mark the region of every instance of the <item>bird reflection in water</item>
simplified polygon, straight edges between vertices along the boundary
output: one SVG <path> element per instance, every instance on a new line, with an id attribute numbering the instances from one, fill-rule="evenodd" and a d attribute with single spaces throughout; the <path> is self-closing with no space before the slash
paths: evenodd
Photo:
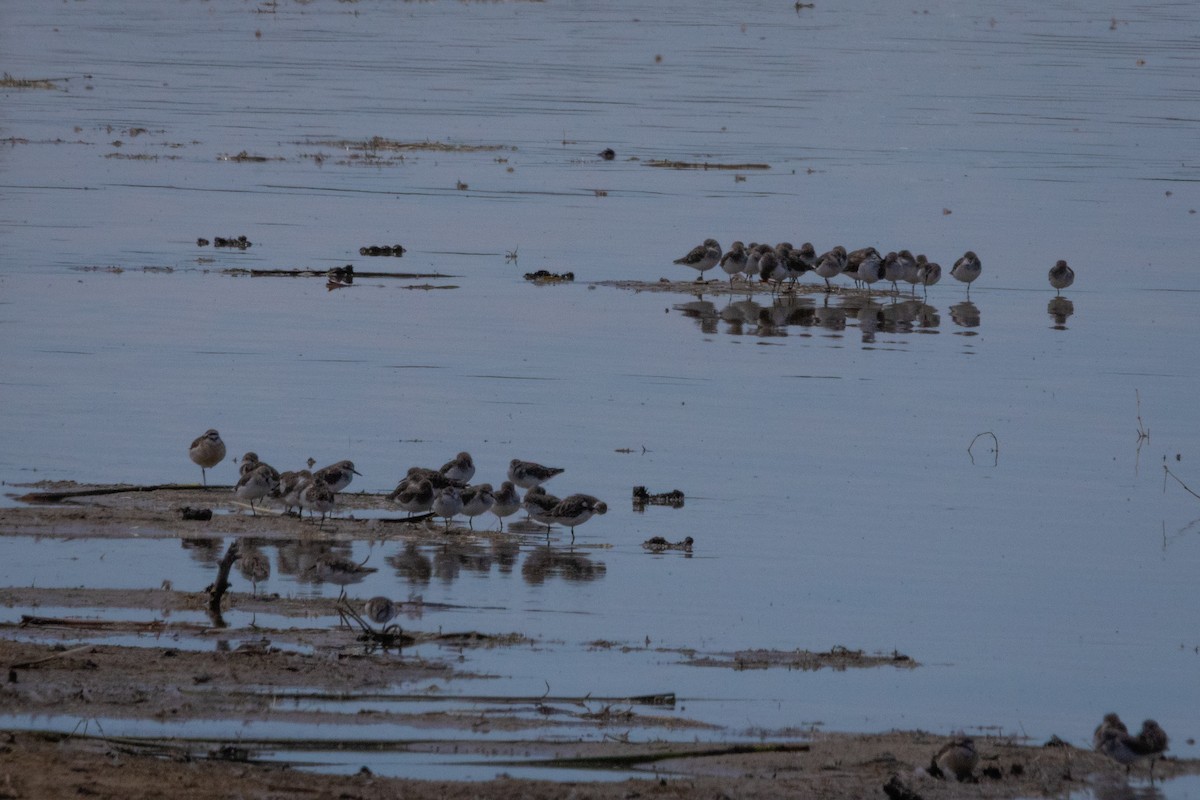
<path id="1" fill-rule="evenodd" d="M 431 559 L 420 552 L 416 544 L 409 541 L 402 552 L 387 556 L 384 561 L 395 570 L 397 575 L 411 584 L 428 584 L 431 578 L 433 570 Z"/>
<path id="2" fill-rule="evenodd" d="M 672 306 L 686 317 L 696 320 L 702 333 L 708 335 L 718 332 L 718 323 L 724 323 L 724 332 L 733 336 L 780 337 L 788 336 L 791 328 L 820 328 L 837 335 L 856 323 L 865 343 L 873 343 L 877 332 L 918 333 L 936 333 L 942 322 L 938 309 L 919 297 L 901 299 L 894 297 L 881 303 L 863 294 L 848 294 L 837 297 L 824 296 L 819 304 L 811 297 L 786 294 L 775 297 L 767 306 L 750 298 L 731 300 L 718 310 L 713 302 L 700 299 Z M 978 310 L 969 301 L 957 305 L 951 311 L 956 323 L 963 327 L 978 326 Z"/>
<path id="3" fill-rule="evenodd" d="M 950 307 L 950 313 L 952 321 L 957 325 L 964 328 L 977 328 L 981 323 L 981 317 L 979 309 L 973 303 L 968 300 L 956 304 Z"/>
<path id="4" fill-rule="evenodd" d="M 1067 330 L 1066 322 L 1068 318 L 1074 314 L 1074 306 L 1072 301 L 1064 297 L 1056 296 L 1050 300 L 1047 306 L 1047 312 L 1053 321 L 1052 329 L 1061 330 Z"/>
<path id="5" fill-rule="evenodd" d="M 561 550 L 548 545 L 536 548 L 527 555 L 521 567 L 522 576 L 526 582 L 532 585 L 540 585 L 551 577 L 560 577 L 567 581 L 585 582 L 598 579 L 606 573 L 606 566 L 601 562 L 597 562 L 571 549 Z"/>
<path id="6" fill-rule="evenodd" d="M 715 304 L 710 301 L 703 300 L 701 295 L 697 295 L 697 299 L 686 303 L 676 304 L 674 309 L 683 313 L 685 317 L 697 320 L 702 333 L 711 334 L 718 332 L 717 324 L 719 317 Z"/>
<path id="7" fill-rule="evenodd" d="M 463 569 L 483 575 L 490 572 L 492 564 L 492 554 L 479 543 L 471 541 L 455 541 L 437 547 L 433 554 L 433 575 L 447 585 L 457 578 Z"/>

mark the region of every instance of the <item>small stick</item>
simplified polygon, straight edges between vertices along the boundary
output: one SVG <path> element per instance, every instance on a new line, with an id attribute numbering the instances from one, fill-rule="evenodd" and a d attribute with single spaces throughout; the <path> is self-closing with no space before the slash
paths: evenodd
<path id="1" fill-rule="evenodd" d="M 1173 473 L 1170 470 L 1168 466 L 1165 463 L 1163 466 L 1165 473 L 1178 482 L 1180 486 L 1184 488 L 1187 492 L 1198 499 L 1200 499 L 1200 494 L 1192 490 L 1180 479 Z"/>
<path id="2" fill-rule="evenodd" d="M 234 563 L 240 555 L 238 540 L 234 539 L 231 543 L 225 555 L 219 564 L 217 579 L 205 590 L 210 596 L 208 607 L 209 614 L 217 627 L 226 627 L 221 613 L 221 601 L 225 591 L 232 586 L 228 580 L 229 574 Z"/>
<path id="3" fill-rule="evenodd" d="M 23 669 L 28 668 L 51 661 L 85 651 L 90 650 L 96 645 L 92 644 L 87 644 L 57 653 L 32 661 L 10 664 L 8 669 Z"/>

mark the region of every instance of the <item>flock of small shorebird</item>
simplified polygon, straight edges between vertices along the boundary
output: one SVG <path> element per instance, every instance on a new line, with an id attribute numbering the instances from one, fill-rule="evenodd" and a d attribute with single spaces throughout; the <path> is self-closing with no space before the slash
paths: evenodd
<path id="1" fill-rule="evenodd" d="M 497 492 L 487 483 L 469 485 L 476 469 L 470 454 L 462 452 L 438 470 L 413 466 L 388 498 L 397 506 L 411 514 L 430 512 L 444 519 L 448 530 L 451 518 L 464 513 L 473 529 L 473 518 L 489 511 L 499 519 L 502 531 L 504 518 L 524 507 L 534 521 L 550 527 L 554 522 L 570 528 L 574 540 L 574 528 L 608 509 L 605 503 L 590 495 L 574 494 L 561 499 L 547 493 L 541 485 L 565 470 L 514 458 L 509 464 L 508 479 Z M 281 502 L 286 512 L 293 508 L 324 516 L 334 509 L 336 494 L 347 486 L 358 473 L 350 460 L 341 461 L 321 469 L 279 473 L 250 451 L 241 458 L 235 495 L 251 504 L 269 497 Z M 1129 770 L 1138 761 L 1149 758 L 1151 780 L 1154 760 L 1168 749 L 1168 737 L 1155 720 L 1145 720 L 1139 733 L 1132 735 L 1116 713 L 1108 713 L 1093 733 L 1093 748 Z M 972 738 L 959 734 L 935 754 L 927 771 L 938 777 L 954 776 L 957 781 L 972 780 L 980 758 Z M 210 429 L 191 443 L 188 456 L 202 469 L 202 480 L 207 486 L 206 471 L 224 459 L 227 450 L 216 429 Z M 364 606 L 367 617 L 382 624 L 396 615 L 394 604 L 385 597 L 375 597 Z M 523 499 L 517 487 L 527 490 Z"/>
<path id="2" fill-rule="evenodd" d="M 1150 763 L 1150 776 L 1153 780 L 1153 764 L 1168 748 L 1168 736 L 1155 720 L 1148 719 L 1143 722 L 1141 730 L 1135 735 L 1130 734 L 1127 727 L 1116 713 L 1107 713 L 1093 735 L 1093 746 L 1095 750 L 1130 770 L 1135 763 L 1143 759 L 1148 759 Z M 960 734 L 940 749 L 933 757 L 928 772 L 940 778 L 951 774 L 959 781 L 974 780 L 973 773 L 980 759 L 972 739 Z"/>
<path id="3" fill-rule="evenodd" d="M 876 247 L 867 247 L 848 252 L 840 245 L 818 256 L 813 245 L 807 242 L 796 248 L 787 242 L 772 245 L 735 241 L 725 253 L 716 239 L 709 238 L 672 263 L 690 267 L 701 273 L 697 280 L 702 282 L 704 272 L 718 266 L 727 274 L 732 289 L 737 276 L 749 282 L 757 279 L 770 285 L 773 291 L 779 291 L 786 280 L 794 287 L 800 277 L 810 271 L 824 279 L 827 293 L 835 290 L 829 279 L 843 274 L 853 279 L 857 286 L 865 286 L 869 296 L 872 284 L 881 281 L 891 282 L 894 292 L 901 281 L 911 284 L 914 295 L 918 285 L 926 289 L 942 280 L 942 267 L 921 254 L 915 256 L 907 249 L 880 254 Z M 982 272 L 981 260 L 973 251 L 967 251 L 950 269 L 951 276 L 967 285 L 968 298 L 970 285 Z M 1060 260 L 1049 270 L 1049 283 L 1060 292 L 1074 283 L 1074 272 L 1065 260 Z"/>
<path id="4" fill-rule="evenodd" d="M 510 463 L 506 481 L 495 491 L 490 483 L 469 484 L 475 473 L 475 465 L 469 453 L 461 452 L 439 469 L 412 467 L 388 497 L 390 502 L 412 515 L 430 512 L 444 519 L 447 530 L 452 519 L 460 514 L 465 515 L 472 530 L 474 517 L 490 512 L 498 518 L 503 531 L 503 519 L 523 508 L 535 522 L 547 525 L 547 534 L 554 523 L 570 528 L 573 541 L 574 529 L 594 516 L 606 514 L 607 505 L 590 494 L 573 494 L 561 499 L 548 493 L 541 485 L 565 470 L 515 458 Z M 285 514 L 295 507 L 301 516 L 306 509 L 312 517 L 320 513 L 322 522 L 335 507 L 337 493 L 346 488 L 358 473 L 352 461 L 344 460 L 314 471 L 307 469 L 282 473 L 259 459 L 255 452 L 247 452 L 239 463 L 240 476 L 234 491 L 238 498 L 249 503 L 254 514 L 255 502 L 270 498 L 282 503 Z M 202 468 L 202 480 L 206 486 L 206 471 L 225 459 L 226 447 L 217 430 L 210 429 L 190 444 L 189 458 Z M 523 498 L 517 488 L 526 490 Z"/>

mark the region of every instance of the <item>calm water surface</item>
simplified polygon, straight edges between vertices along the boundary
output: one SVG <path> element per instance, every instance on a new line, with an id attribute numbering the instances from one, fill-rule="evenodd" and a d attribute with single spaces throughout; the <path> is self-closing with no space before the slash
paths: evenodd
<path id="1" fill-rule="evenodd" d="M 407 467 L 472 451 L 482 479 L 497 482 L 513 456 L 566 466 L 553 489 L 600 495 L 613 510 L 580 529 L 577 553 L 597 567 L 585 578 L 536 574 L 540 544 L 526 539 L 508 563 L 468 556 L 414 572 L 387 565 L 403 545 L 356 543 L 352 554 L 381 568 L 353 591 L 468 606 L 412 623 L 529 634 L 548 646 L 468 655 L 469 665 L 498 676 L 496 693 L 617 694 L 676 691 L 689 715 L 725 726 L 722 737 L 817 724 L 843 730 L 994 728 L 1083 744 L 1104 711 L 1161 721 L 1177 755 L 1195 757 L 1200 669 L 1193 597 L 1200 552 L 1200 505 L 1162 471 L 1200 487 L 1196 339 L 1200 88 L 1199 10 L 1191 3 L 1155 3 L 1088 10 L 1069 3 L 947 4 L 904 8 L 864 0 L 795 12 L 788 3 L 699 4 L 680 9 L 635 3 L 281 3 L 273 14 L 251 2 L 17 4 L 5 10 L 0 67 L 19 78 L 60 78 L 59 90 L 2 90 L 0 204 L 0 480 L 194 481 L 186 443 L 216 426 L 235 455 L 251 448 L 279 466 L 352 457 L 367 491 L 390 490 Z M 590 282 L 695 277 L 671 262 L 705 237 L 922 251 L 947 268 L 968 247 L 981 253 L 985 271 L 970 292 L 947 276 L 921 303 L 808 296 L 775 307 L 767 297 L 633 292 Z M 81 542 L 2 540 L 0 576 L 8 585 L 203 586 L 212 569 L 173 542 Z M 734 672 L 681 666 L 667 647 L 825 649 L 836 645 L 909 654 L 924 665 L 913 671 Z M 331 294 L 322 280 L 228 277 L 223 268 L 322 268 L 352 262 L 356 268 L 444 273 L 431 281 L 364 280 Z M 372 138 L 502 149 L 378 151 L 376 164 L 345 144 Z M 631 486 L 686 492 L 684 509 L 629 509 Z M 694 557 L 645 555 L 639 544 L 651 535 L 697 539 Z M 770 165 L 768 170 L 664 170 L 648 159 Z M 1056 303 L 1045 272 L 1060 257 L 1076 267 L 1077 283 Z M 338 589 L 276 573 L 271 591 L 336 596 Z M 575 272 L 574 285 L 533 287 L 520 278 L 533 268 Z M 255 245 L 244 253 L 196 247 L 196 238 L 246 234 Z M 403 259 L 360 259 L 358 246 L 400 242 L 410 249 Z M 598 638 L 650 648 L 600 656 L 584 647 Z M 217 160 L 243 151 L 269 160 L 257 164 Z M 1137 396 L 1150 439 L 1139 446 Z"/>

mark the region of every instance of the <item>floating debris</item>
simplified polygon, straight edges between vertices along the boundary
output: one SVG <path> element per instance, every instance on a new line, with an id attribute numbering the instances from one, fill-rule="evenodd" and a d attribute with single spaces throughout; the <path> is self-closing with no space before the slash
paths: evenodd
<path id="1" fill-rule="evenodd" d="M 635 510 L 643 510 L 646 505 L 662 505 L 681 509 L 684 505 L 684 493 L 679 489 L 657 494 L 650 494 L 644 486 L 634 486 L 633 491 L 633 505 Z"/>
<path id="2" fill-rule="evenodd" d="M 547 284 L 556 283 L 573 282 L 575 277 L 573 272 L 567 272 L 559 274 L 550 272 L 546 270 L 538 270 L 538 271 L 524 274 L 524 279 L 537 284 Z"/>
<path id="3" fill-rule="evenodd" d="M 217 157 L 219 161 L 224 161 L 242 163 L 263 163 L 272 160 L 284 160 L 281 158 L 272 159 L 265 156 L 253 155 L 244 150 L 235 155 L 222 154 Z"/>
<path id="4" fill-rule="evenodd" d="M 221 248 L 234 248 L 244 250 L 249 248 L 253 245 L 244 234 L 239 236 L 227 238 L 218 236 L 214 238 L 212 243 L 214 247 Z M 197 245 L 203 247 L 208 245 L 208 240 L 203 238 L 197 238 Z"/>
<path id="5" fill-rule="evenodd" d="M 671 169 L 686 170 L 767 170 L 771 168 L 769 164 L 761 163 L 745 163 L 729 164 L 706 162 L 690 162 L 661 159 L 653 159 L 642 162 L 648 166 Z"/>
<path id="6" fill-rule="evenodd" d="M 0 88 L 13 89 L 54 89 L 58 88 L 54 80 L 48 79 L 23 79 L 17 78 L 5 71 L 0 79 Z"/>
<path id="7" fill-rule="evenodd" d="M 407 250 L 399 244 L 388 246 L 365 246 L 359 248 L 359 254 L 363 256 L 390 256 L 401 257 Z"/>
<path id="8" fill-rule="evenodd" d="M 861 650 L 853 650 L 839 645 L 826 652 L 817 652 L 801 649 L 790 651 L 759 649 L 738 651 L 731 653 L 693 654 L 682 662 L 690 666 L 731 668 L 737 670 L 783 668 L 791 670 L 814 671 L 826 668 L 842 671 L 851 668 L 868 668 L 884 666 L 912 669 L 920 665 L 914 659 L 897 651 L 879 654 L 867 654 Z"/>
<path id="9" fill-rule="evenodd" d="M 616 156 L 615 151 L 611 148 L 606 148 L 598 154 L 602 159 L 607 160 L 614 160 Z"/>
<path id="10" fill-rule="evenodd" d="M 660 536 L 655 536 L 643 542 L 642 547 L 648 551 L 657 553 L 664 552 L 671 550 L 677 550 L 689 553 L 692 552 L 694 541 L 693 537 L 688 536 L 683 540 L 679 542 L 671 542 Z"/>

